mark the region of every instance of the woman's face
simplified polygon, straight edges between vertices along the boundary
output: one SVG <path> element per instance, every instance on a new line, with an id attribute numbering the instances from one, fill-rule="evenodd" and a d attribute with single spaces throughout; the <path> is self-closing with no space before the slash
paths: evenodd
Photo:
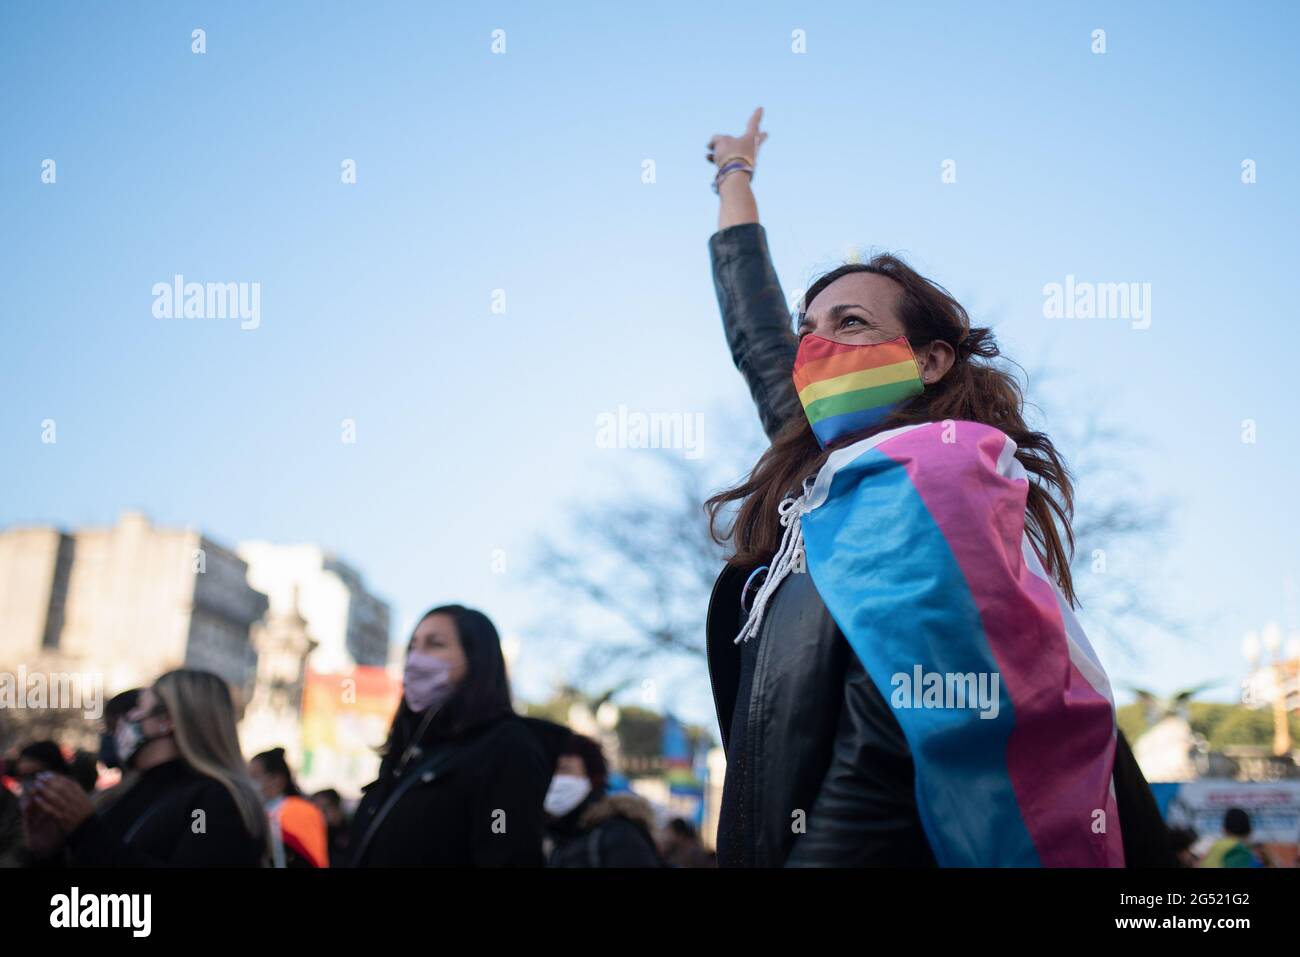
<path id="1" fill-rule="evenodd" d="M 468 666 L 464 651 L 454 619 L 448 614 L 435 614 L 427 617 L 419 623 L 413 635 L 409 650 L 416 651 L 443 659 L 450 668 L 449 678 L 453 687 L 459 686 L 467 674 Z"/>
<path id="2" fill-rule="evenodd" d="M 859 345 L 883 343 L 906 335 L 906 329 L 897 314 L 902 288 L 888 277 L 866 271 L 845 274 L 827 286 L 808 304 L 798 330 L 800 338 L 810 333 L 841 343 Z M 913 348 L 924 381 L 927 385 L 942 379 L 957 358 L 951 345 L 941 340 Z"/>
<path id="3" fill-rule="evenodd" d="M 902 291 L 892 279 L 874 273 L 858 272 L 842 276 L 823 289 L 807 306 L 798 331 L 800 337 L 812 333 L 827 339 L 848 344 L 863 344 L 887 342 L 905 334 L 903 324 L 897 317 L 897 307 Z"/>
<path id="4" fill-rule="evenodd" d="M 171 730 L 171 723 L 160 698 L 152 688 L 146 688 L 140 694 L 135 708 L 125 716 L 130 720 L 141 723 L 141 730 L 148 736 L 164 734 Z"/>
<path id="5" fill-rule="evenodd" d="M 172 735 L 173 725 L 162 700 L 152 688 L 146 688 L 141 692 L 135 708 L 126 714 L 126 718 L 131 721 L 138 722 L 141 731 L 148 740 L 140 748 L 134 758 L 134 767 L 142 771 L 179 755 L 179 750 Z"/>

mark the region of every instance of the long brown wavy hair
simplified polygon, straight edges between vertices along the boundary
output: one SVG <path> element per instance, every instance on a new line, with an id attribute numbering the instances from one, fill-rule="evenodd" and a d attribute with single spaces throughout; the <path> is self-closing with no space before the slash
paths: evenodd
<path id="1" fill-rule="evenodd" d="M 821 276 L 808 289 L 801 300 L 799 320 L 815 297 L 834 281 L 850 273 L 867 272 L 890 278 L 902 288 L 897 314 L 913 349 L 941 340 L 952 346 L 957 359 L 945 375 L 873 428 L 821 450 L 805 414 L 795 415 L 782 427 L 745 481 L 710 498 L 706 503 L 713 539 L 734 549 L 727 563 L 752 569 L 769 562 L 778 549 L 783 532 L 777 509 L 783 498 L 801 491 L 804 480 L 816 474 L 836 447 L 900 426 L 947 420 L 968 420 L 990 425 L 1007 434 L 1017 445 L 1016 457 L 1030 476 L 1026 510 L 1026 532 L 1046 570 L 1054 577 L 1072 606 L 1076 600 L 1071 576 L 1073 489 L 1068 468 L 1047 435 L 1030 429 L 1023 418 L 1024 398 L 1016 377 L 995 362 L 1001 355 L 991 329 L 971 326 L 967 312 L 945 288 L 924 277 L 896 256 L 880 253 L 864 263 L 846 263 Z M 733 522 L 723 523 L 720 517 L 732 503 L 740 503 Z"/>

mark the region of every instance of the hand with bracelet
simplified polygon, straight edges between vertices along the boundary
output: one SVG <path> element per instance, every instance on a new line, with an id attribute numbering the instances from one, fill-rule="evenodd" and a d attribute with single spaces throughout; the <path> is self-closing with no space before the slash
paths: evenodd
<path id="1" fill-rule="evenodd" d="M 758 214 L 750 183 L 754 172 L 758 151 L 768 134 L 759 129 L 764 109 L 758 107 L 750 117 L 744 132 L 738 136 L 718 134 L 709 140 L 707 159 L 719 168 L 714 180 L 714 189 L 721 197 L 718 230 L 744 223 L 758 222 Z"/>

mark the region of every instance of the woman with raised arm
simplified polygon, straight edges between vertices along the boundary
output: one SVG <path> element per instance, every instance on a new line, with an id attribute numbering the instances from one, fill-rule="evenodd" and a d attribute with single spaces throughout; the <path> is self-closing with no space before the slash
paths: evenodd
<path id="1" fill-rule="evenodd" d="M 715 136 L 707 146 L 722 210 L 709 249 L 727 341 L 772 443 L 744 482 L 709 501 L 716 536 L 733 551 L 714 589 L 708 616 L 709 669 L 728 764 L 717 839 L 720 866 L 1172 866 L 1155 802 L 1116 726 L 1109 682 L 1074 615 L 1070 571 L 1072 485 L 1052 440 L 1026 426 L 1018 383 L 993 362 L 1000 355 L 991 330 L 972 326 L 965 310 L 947 291 L 889 254 L 840 266 L 813 282 L 792 315 L 775 274 L 751 186 L 759 148 L 766 139 L 758 109 L 741 136 Z"/>

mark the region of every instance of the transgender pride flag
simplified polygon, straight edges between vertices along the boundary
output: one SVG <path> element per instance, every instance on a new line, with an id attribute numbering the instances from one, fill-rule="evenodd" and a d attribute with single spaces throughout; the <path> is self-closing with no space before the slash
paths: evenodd
<path id="1" fill-rule="evenodd" d="M 809 572 L 826 606 L 886 700 L 890 700 L 914 756 L 919 813 L 936 858 L 943 866 L 1123 866 L 1124 860 L 1112 779 L 1116 734 L 1113 700 L 1107 677 L 1068 605 L 1036 555 L 1023 529 L 1028 482 L 1011 439 L 991 426 L 962 421 L 911 426 L 882 433 L 834 452 L 801 501 L 801 529 Z M 997 710 L 947 706 L 903 707 L 895 693 L 901 676 L 919 674 L 997 676 Z"/>

